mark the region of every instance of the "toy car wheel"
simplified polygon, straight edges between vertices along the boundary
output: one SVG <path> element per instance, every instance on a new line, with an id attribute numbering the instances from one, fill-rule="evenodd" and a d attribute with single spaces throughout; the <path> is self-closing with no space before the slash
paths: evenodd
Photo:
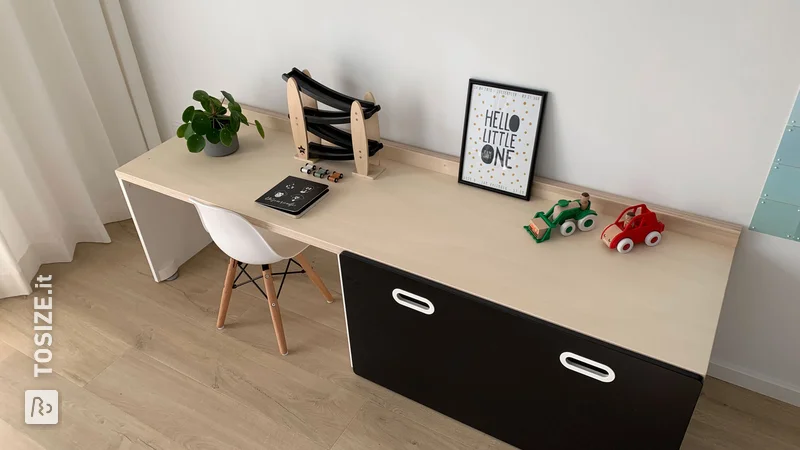
<path id="1" fill-rule="evenodd" d="M 625 238 L 620 241 L 619 242 L 616 247 L 618 252 L 623 254 L 626 253 L 630 252 L 633 248 L 634 246 L 634 242 L 629 238 Z"/>
<path id="2" fill-rule="evenodd" d="M 564 236 L 568 236 L 572 235 L 575 231 L 577 227 L 574 221 L 575 220 L 566 220 L 560 227 L 560 233 Z"/>
<path id="3" fill-rule="evenodd" d="M 662 238 L 662 234 L 660 232 L 656 231 L 652 231 L 646 236 L 645 240 L 645 244 L 648 246 L 655 246 L 659 244 Z"/>
<path id="4" fill-rule="evenodd" d="M 578 221 L 578 228 L 582 231 L 590 231 L 595 228 L 596 223 L 597 215 L 593 214 L 589 214 Z"/>

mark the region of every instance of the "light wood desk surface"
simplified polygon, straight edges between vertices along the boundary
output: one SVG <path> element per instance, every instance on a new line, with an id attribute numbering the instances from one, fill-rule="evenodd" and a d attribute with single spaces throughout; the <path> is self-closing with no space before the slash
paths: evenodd
<path id="1" fill-rule="evenodd" d="M 625 256 L 602 245 L 599 233 L 617 216 L 602 214 L 595 230 L 565 238 L 556 231 L 550 241 L 537 245 L 522 228 L 536 211 L 548 209 L 554 201 L 539 197 L 535 186 L 530 203 L 457 183 L 455 177 L 384 159 L 386 171 L 375 181 L 351 177 L 352 162 L 320 162 L 346 174 L 338 184 L 330 183 L 330 194 L 300 219 L 295 219 L 256 204 L 254 200 L 288 175 L 306 177 L 298 170 L 303 164 L 293 158 L 292 134 L 269 128 L 265 140 L 260 140 L 252 127 L 243 129 L 240 133 L 241 149 L 230 157 L 214 158 L 187 152 L 184 140 L 172 139 L 116 170 L 119 179 L 183 201 L 191 197 L 232 210 L 259 226 L 333 252 L 351 251 L 508 307 L 705 376 L 739 231 L 727 229 L 735 245 L 726 245 L 669 230 L 669 223 L 661 245 L 651 248 L 641 245 Z M 248 117 L 274 124 L 272 117 L 250 111 Z"/>

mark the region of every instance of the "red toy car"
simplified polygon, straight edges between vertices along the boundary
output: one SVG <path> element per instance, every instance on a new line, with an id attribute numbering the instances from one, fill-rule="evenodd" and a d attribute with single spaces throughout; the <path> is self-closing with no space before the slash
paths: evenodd
<path id="1" fill-rule="evenodd" d="M 601 235 L 601 240 L 611 248 L 615 248 L 621 253 L 627 253 L 631 251 L 635 244 L 644 242 L 648 246 L 654 246 L 660 243 L 665 226 L 662 222 L 658 221 L 656 214 L 648 209 L 645 203 L 625 208 L 619 216 L 616 221 L 605 228 Z"/>

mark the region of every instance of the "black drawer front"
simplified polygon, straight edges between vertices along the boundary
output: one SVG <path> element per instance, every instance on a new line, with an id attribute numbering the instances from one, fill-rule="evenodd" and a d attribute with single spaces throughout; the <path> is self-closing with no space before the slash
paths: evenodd
<path id="1" fill-rule="evenodd" d="M 339 256 L 354 373 L 522 449 L 679 449 L 702 386 L 701 377 L 438 284 L 347 252 Z M 615 374 L 612 382 L 603 382 L 566 368 L 560 361 L 566 351 L 608 366 Z M 427 299 L 434 307 L 431 315 L 427 304 L 400 293 L 399 300 L 416 305 L 417 309 L 401 305 L 392 297 L 395 289 Z M 580 367 L 580 362 L 571 357 L 566 363 Z M 477 270 L 464 276 L 486 276 Z"/>

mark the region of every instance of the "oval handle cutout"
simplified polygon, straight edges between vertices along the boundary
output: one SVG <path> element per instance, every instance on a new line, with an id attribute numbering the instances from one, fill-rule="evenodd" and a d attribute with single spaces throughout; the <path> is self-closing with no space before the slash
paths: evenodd
<path id="1" fill-rule="evenodd" d="M 397 303 L 401 305 L 422 313 L 428 315 L 433 314 L 435 309 L 433 304 L 425 298 L 401 289 L 395 288 L 392 292 L 392 296 Z"/>
<path id="2" fill-rule="evenodd" d="M 615 376 L 614 371 L 608 366 L 576 354 L 569 352 L 563 352 L 559 358 L 562 365 L 568 369 L 597 380 L 606 383 L 614 382 Z"/>

